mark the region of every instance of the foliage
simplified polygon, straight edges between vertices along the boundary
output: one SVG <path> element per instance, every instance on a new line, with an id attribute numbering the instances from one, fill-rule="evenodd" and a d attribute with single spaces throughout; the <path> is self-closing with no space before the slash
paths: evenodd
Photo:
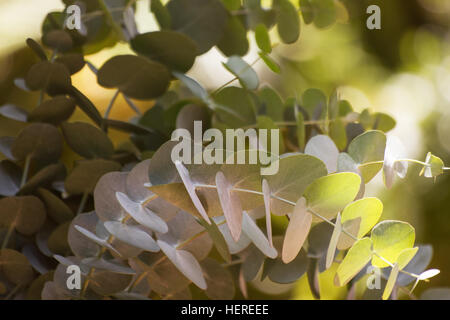
<path id="1" fill-rule="evenodd" d="M 301 97 L 283 99 L 275 90 L 267 86 L 261 87 L 257 73 L 242 58 L 249 49 L 248 32 L 253 30 L 261 59 L 271 71 L 279 73 L 282 67 L 269 56 L 274 46 L 269 30 L 276 27 L 281 42 L 288 44 L 298 40 L 301 26 L 297 7 L 287 0 L 275 0 L 270 8 L 262 7 L 259 0 L 170 0 L 165 6 L 158 0 L 151 0 L 151 7 L 160 27 L 160 31 L 138 34 L 134 19 L 134 0 L 108 1 L 77 1 L 83 5 L 83 28 L 79 31 L 65 29 L 65 12 L 51 12 L 42 25 L 42 45 L 28 38 L 27 43 L 38 59 L 23 79 L 16 79 L 15 84 L 25 91 L 41 92 L 37 107 L 30 112 L 11 104 L 0 107 L 0 115 L 28 124 L 18 136 L 0 138 L 0 151 L 8 158 L 0 163 L 0 241 L 0 294 L 6 298 L 51 299 L 184 299 L 193 298 L 231 299 L 237 296 L 248 297 L 247 282 L 259 286 L 267 277 L 271 282 L 290 284 L 306 274 L 315 295 L 320 298 L 320 289 L 316 285 L 319 274 L 336 265 L 334 285 L 349 287 L 349 296 L 370 265 L 383 268 L 384 286 L 383 299 L 394 298 L 415 280 L 413 287 L 437 273 L 434 269 L 425 271 L 431 257 L 428 246 L 415 247 L 415 233 L 412 225 L 399 221 L 379 221 L 384 207 L 379 199 L 364 197 L 365 185 L 381 170 L 388 189 L 396 176 L 405 177 L 409 162 L 421 164 L 425 177 L 436 177 L 448 169 L 438 157 L 429 154 L 424 162 L 404 158 L 398 140 L 385 134 L 395 126 L 395 120 L 383 113 L 354 112 L 352 106 L 334 91 L 329 98 L 319 89 L 306 89 Z M 170 155 L 175 143 L 168 139 L 175 128 L 191 129 L 194 119 L 221 130 L 229 128 L 281 128 L 279 173 L 261 177 L 259 165 L 187 165 L 172 162 Z M 224 66 L 240 83 L 241 87 L 224 85 L 211 93 L 185 74 L 194 64 L 196 57 L 215 46 L 229 58 Z M 72 85 L 71 76 L 86 66 L 94 72 L 101 87 L 117 89 L 104 116 L 85 95 Z M 299 1 L 302 20 L 323 29 L 336 21 L 335 2 L 326 0 Z M 84 58 L 120 41 L 128 42 L 137 55 L 116 55 L 98 69 Z M 123 95 L 138 117 L 129 121 L 110 119 L 109 115 L 118 95 Z M 82 285 L 79 290 L 68 290 L 66 268 L 71 265 L 81 266 Z M 108 135 L 112 128 L 130 133 L 130 142 L 115 147 Z M 142 115 L 131 100 L 155 100 L 155 105 Z M 76 107 L 90 118 L 91 123 L 69 121 Z M 288 220 L 286 229 L 272 231 L 272 220 L 281 217 Z M 82 159 L 68 165 L 62 159 L 68 148 Z M 426 298 L 449 294 L 435 290 L 424 294 Z M 266 151 L 249 149 L 233 152 L 258 153 Z M 67 6 L 76 2 L 65 0 Z M 259 225 L 264 218 L 265 228 Z"/>

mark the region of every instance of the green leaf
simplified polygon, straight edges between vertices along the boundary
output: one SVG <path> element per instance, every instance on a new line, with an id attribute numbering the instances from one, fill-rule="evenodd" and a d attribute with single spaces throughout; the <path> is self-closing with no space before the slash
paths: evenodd
<path id="1" fill-rule="evenodd" d="M 66 120 L 70 118 L 73 113 L 75 109 L 75 100 L 64 96 L 57 96 L 53 98 L 46 100 L 32 111 L 29 116 L 29 120 L 33 122 L 43 122 L 55 125 L 57 125 Z"/>
<path id="2" fill-rule="evenodd" d="M 227 18 L 227 12 L 222 3 L 218 0 L 171 0 L 167 5 L 168 12 L 170 12 L 173 30 L 184 33 L 197 43 L 199 54 L 203 54 L 220 41 L 223 35 L 226 26 Z"/>
<path id="3" fill-rule="evenodd" d="M 270 38 L 267 28 L 264 24 L 260 23 L 255 28 L 255 37 L 258 47 L 265 53 L 271 53 L 272 49 Z"/>
<path id="4" fill-rule="evenodd" d="M 170 79 L 170 74 L 167 68 L 158 62 L 154 62 L 146 58 L 132 55 L 118 55 L 108 60 L 98 71 L 98 83 L 102 86 L 108 88 L 119 88 L 126 96 L 140 100 L 149 100 L 161 96 L 167 90 Z"/>
<path id="5" fill-rule="evenodd" d="M 70 148 L 80 155 L 88 159 L 99 158 L 110 158 L 114 152 L 114 147 L 108 136 L 101 130 L 85 122 L 66 123 L 68 122 L 62 124 L 61 128 L 66 141 Z"/>
<path id="6" fill-rule="evenodd" d="M 8 249 L 0 250 L 0 269 L 5 277 L 14 284 L 19 285 L 25 285 L 33 280 L 35 276 L 34 272 L 30 264 L 25 256 L 19 252 L 14 250 Z"/>
<path id="7" fill-rule="evenodd" d="M 238 78 L 242 86 L 248 89 L 252 90 L 256 90 L 259 85 L 259 81 L 258 76 L 251 66 L 240 57 L 238 56 L 231 56 L 227 62 L 223 64 L 225 68 Z"/>
<path id="8" fill-rule="evenodd" d="M 385 152 L 386 142 L 386 137 L 384 133 L 380 131 L 368 131 L 356 137 L 348 146 L 348 153 L 355 161 L 359 165 L 365 164 L 371 162 L 383 161 Z M 366 184 L 376 175 L 383 165 L 381 162 L 376 164 L 368 164 L 360 167 L 361 176 Z"/>
<path id="9" fill-rule="evenodd" d="M 242 232 L 253 242 L 256 247 L 268 257 L 272 258 L 272 259 L 276 258 L 278 254 L 276 249 L 270 245 L 268 240 L 263 233 L 249 215 L 244 211 L 243 213 L 242 228 Z"/>
<path id="10" fill-rule="evenodd" d="M 414 257 L 418 251 L 419 249 L 419 247 L 414 247 L 416 248 L 408 248 L 403 250 L 398 257 L 396 262 L 398 265 L 399 270 L 401 270 L 405 268 L 408 264 Z"/>
<path id="11" fill-rule="evenodd" d="M 214 244 L 217 250 L 223 259 L 227 262 L 231 262 L 231 256 L 228 247 L 227 243 L 223 235 L 220 231 L 217 225 L 214 220 L 211 220 L 211 224 L 209 224 L 202 220 L 197 221 L 205 228 L 213 241 Z"/>
<path id="12" fill-rule="evenodd" d="M 38 191 L 39 196 L 44 203 L 48 214 L 53 220 L 59 224 L 69 221 L 73 219 L 74 215 L 71 209 L 57 196 L 51 192 L 45 189 L 40 188 Z"/>
<path id="13" fill-rule="evenodd" d="M 184 275 L 202 290 L 206 290 L 207 286 L 201 267 L 198 262 L 195 258 L 190 252 L 183 250 L 178 250 L 174 248 L 165 242 L 158 239 L 157 244 L 169 259 L 177 268 Z"/>
<path id="14" fill-rule="evenodd" d="M 25 79 L 27 87 L 32 90 L 42 90 L 46 91 L 50 95 L 66 94 L 69 91 L 71 86 L 71 82 L 70 73 L 66 66 L 60 63 L 54 62 L 43 61 L 33 65 L 29 70 L 27 74 Z"/>
<path id="15" fill-rule="evenodd" d="M 306 109 L 306 110 L 312 119 L 319 110 L 321 114 L 327 107 L 327 99 L 325 95 L 321 90 L 313 88 L 310 88 L 305 91 L 302 95 L 302 107 Z"/>
<path id="16" fill-rule="evenodd" d="M 345 149 L 347 145 L 347 136 L 346 129 L 345 125 L 343 121 L 339 119 L 336 119 L 330 123 L 329 134 L 331 138 L 332 138 L 339 150 L 345 150 Z"/>
<path id="17" fill-rule="evenodd" d="M 413 258 L 407 265 L 407 266 L 403 268 L 406 271 L 411 273 L 418 274 L 422 273 L 427 267 L 431 261 L 433 252 L 431 245 L 418 245 L 419 248 L 416 254 Z M 416 280 L 415 278 L 403 273 L 400 273 L 398 279 L 397 283 L 401 286 L 406 286 Z"/>
<path id="18" fill-rule="evenodd" d="M 390 296 L 395 285 L 398 275 L 399 271 L 399 267 L 398 263 L 395 263 L 393 267 L 389 277 L 384 291 L 382 297 L 383 300 L 387 300 Z"/>
<path id="19" fill-rule="evenodd" d="M 131 40 L 131 48 L 138 53 L 163 64 L 170 69 L 179 71 L 180 72 L 186 72 L 193 66 L 197 53 L 196 44 L 188 37 L 181 33 L 172 31 L 165 30 L 161 31 L 151 32 L 140 34 Z"/>
<path id="20" fill-rule="evenodd" d="M 48 59 L 46 54 L 44 50 L 41 46 L 40 44 L 39 44 L 34 40 L 30 38 L 29 37 L 26 41 L 26 45 L 27 44 L 29 48 L 31 48 L 38 57 L 43 61 L 47 61 Z"/>
<path id="21" fill-rule="evenodd" d="M 120 170 L 121 167 L 119 163 L 112 161 L 100 159 L 90 160 L 80 161 L 75 167 L 69 175 L 65 181 L 65 187 L 66 191 L 70 194 L 75 194 L 92 193 L 98 181 L 101 177 L 107 173 Z"/>
<path id="22" fill-rule="evenodd" d="M 61 163 L 58 163 L 47 166 L 40 170 L 26 182 L 26 183 L 20 190 L 19 194 L 28 194 L 34 192 L 38 187 L 45 186 L 49 185 L 56 180 L 60 179 L 64 179 L 66 174 L 66 170 L 65 166 Z"/>
<path id="23" fill-rule="evenodd" d="M 29 156 L 33 159 L 41 163 L 50 163 L 56 160 L 61 156 L 62 150 L 62 139 L 60 134 L 56 127 L 48 124 L 36 123 L 28 126 L 23 129 L 15 140 L 12 146 L 12 155 L 18 160 L 25 160 Z"/>
<path id="24" fill-rule="evenodd" d="M 373 247 L 374 251 L 387 260 L 391 262 L 395 262 L 403 250 L 409 248 L 413 248 L 415 237 L 415 232 L 413 227 L 409 223 L 398 221 L 388 220 L 379 223 L 373 228 L 371 238 L 373 242 Z M 389 266 L 385 261 L 374 255 L 372 261 L 372 265 L 381 268 Z"/>
<path id="25" fill-rule="evenodd" d="M 296 129 L 298 145 L 300 149 L 300 150 L 304 150 L 305 144 L 306 130 L 304 122 L 304 117 L 302 113 L 301 112 L 297 112 L 296 119 L 297 124 Z"/>
<path id="26" fill-rule="evenodd" d="M 265 109 L 265 114 L 270 117 L 273 121 L 283 121 L 284 111 L 285 107 L 281 98 L 279 94 L 273 89 L 265 85 L 258 93 L 258 97 L 260 98 L 261 103 Z"/>
<path id="27" fill-rule="evenodd" d="M 371 239 L 366 237 L 357 241 L 353 246 L 348 252 L 338 267 L 336 273 L 335 284 L 338 286 L 343 286 L 347 284 L 351 279 L 357 275 L 370 260 L 372 257 L 372 253 L 371 249 L 372 243 Z"/>
<path id="28" fill-rule="evenodd" d="M 262 60 L 263 60 L 267 67 L 275 73 L 279 74 L 281 71 L 280 67 L 276 61 L 275 61 L 268 55 L 263 52 L 258 52 L 259 55 Z"/>
<path id="29" fill-rule="evenodd" d="M 348 204 L 342 212 L 342 223 L 353 220 L 354 219 L 361 218 L 360 226 L 358 233 L 354 236 L 361 238 L 367 234 L 378 221 L 380 219 L 383 209 L 383 203 L 379 199 L 375 198 L 364 198 Z"/>
<path id="30" fill-rule="evenodd" d="M 179 80 L 197 97 L 201 99 L 206 102 L 207 100 L 208 102 L 208 94 L 205 88 L 202 86 L 195 80 L 181 73 L 177 72 L 173 72 L 173 75 Z"/>
<path id="31" fill-rule="evenodd" d="M 372 115 L 372 116 L 374 120 L 373 129 L 378 130 L 380 130 L 386 133 L 387 132 L 393 129 L 396 125 L 396 121 L 390 116 L 384 113 L 381 113 L 377 112 Z"/>
<path id="32" fill-rule="evenodd" d="M 263 277 L 267 274 L 270 280 L 274 282 L 284 284 L 293 283 L 306 273 L 309 260 L 305 250 L 301 250 L 296 256 L 294 260 L 286 264 L 279 256 L 275 259 L 267 259 L 264 264 Z M 282 237 L 275 237 L 274 239 L 276 248 L 280 248 L 282 244 Z"/>
<path id="33" fill-rule="evenodd" d="M 361 181 L 360 177 L 354 173 L 345 172 L 328 175 L 317 179 L 309 185 L 305 191 L 304 195 L 307 200 L 307 204 L 310 209 L 326 218 L 331 219 L 335 217 L 337 213 L 343 209 L 346 205 L 354 200 L 359 190 Z"/>
<path id="34" fill-rule="evenodd" d="M 423 175 L 428 178 L 436 177 L 442 174 L 443 172 L 444 164 L 442 160 L 429 152 L 426 157 L 425 163 L 426 161 L 427 165 L 428 166 L 424 166 L 419 175 Z"/>
<path id="35" fill-rule="evenodd" d="M 341 216 L 339 212 L 338 214 L 335 223 L 335 225 L 331 238 L 326 257 L 326 269 L 329 269 L 334 261 L 334 259 L 338 242 L 342 231 Z"/>
<path id="36" fill-rule="evenodd" d="M 73 48 L 74 43 L 70 35 L 66 32 L 62 30 L 53 30 L 48 32 L 43 35 L 42 40 L 43 44 L 49 47 L 58 52 L 66 52 Z"/>
<path id="37" fill-rule="evenodd" d="M 247 31 L 239 18 L 235 16 L 230 16 L 226 25 L 223 36 L 219 42 L 217 43 L 217 47 L 227 56 L 231 56 L 235 55 L 240 56 L 245 56 L 249 49 L 249 43 L 247 37 Z"/>
<path id="38" fill-rule="evenodd" d="M 300 33 L 300 21 L 299 16 L 295 7 L 289 0 L 275 0 L 274 3 L 274 7 L 277 11 L 277 26 L 278 32 L 282 41 L 287 44 L 296 42 L 299 37 Z"/>
<path id="39" fill-rule="evenodd" d="M 55 61 L 64 65 L 65 65 L 71 75 L 72 75 L 82 70 L 86 63 L 82 54 L 78 53 L 68 53 L 61 55 L 55 59 Z"/>
<path id="40" fill-rule="evenodd" d="M 279 130 L 279 128 L 274 122 L 271 117 L 265 116 L 258 116 L 257 119 L 257 128 L 260 129 L 264 129 L 268 130 L 267 137 L 267 146 L 264 146 L 267 151 L 276 150 L 278 150 L 276 148 L 272 148 L 272 131 L 270 130 Z M 279 134 L 278 145 L 278 149 L 279 154 L 283 154 L 285 149 L 284 143 L 283 136 Z"/>
<path id="41" fill-rule="evenodd" d="M 266 178 L 270 186 L 272 195 L 283 198 L 290 201 L 295 202 L 302 196 L 307 186 L 313 182 L 314 180 L 327 174 L 327 171 L 324 163 L 318 159 L 309 155 L 299 154 L 289 155 L 283 157 L 278 160 L 279 171 L 274 175 L 267 176 Z M 286 204 L 276 199 L 272 199 L 271 206 L 272 213 L 276 215 L 285 215 L 288 213 L 292 212 L 292 206 Z"/>
<path id="42" fill-rule="evenodd" d="M 170 29 L 171 25 L 171 19 L 170 14 L 166 7 L 162 4 L 160 0 L 154 0 L 150 1 L 150 8 L 151 12 L 155 15 L 157 21 L 161 29 Z"/>
<path id="43" fill-rule="evenodd" d="M 299 1 L 301 13 L 305 24 L 309 24 L 313 22 L 315 16 L 314 9 L 312 5 L 312 0 L 301 0 Z"/>
<path id="44" fill-rule="evenodd" d="M 108 221 L 104 223 L 105 228 L 114 236 L 118 239 L 130 245 L 143 250 L 151 252 L 159 252 L 159 247 L 153 238 L 145 231 L 138 227 L 140 226 L 127 225 L 123 223 L 115 221 Z"/>
<path id="45" fill-rule="evenodd" d="M 220 121 L 233 128 L 237 128 L 256 123 L 254 107 L 254 104 L 249 94 L 244 88 L 232 87 L 227 87 L 218 92 L 215 96 L 215 111 L 218 116 Z"/>
<path id="46" fill-rule="evenodd" d="M 289 263 L 295 259 L 297 255 L 300 251 L 308 235 L 309 231 L 311 227 L 312 220 L 312 216 L 310 212 L 308 212 L 305 198 L 301 197 L 297 202 L 291 215 L 291 218 L 289 222 L 283 244 L 282 259 L 284 263 Z"/>
<path id="47" fill-rule="evenodd" d="M 314 24 L 319 28 L 325 28 L 330 26 L 335 23 L 337 14 L 336 15 L 336 10 L 335 5 L 333 0 L 310 0 L 311 3 L 314 9 Z"/>
<path id="48" fill-rule="evenodd" d="M 15 228 L 20 233 L 28 236 L 36 233 L 41 228 L 45 221 L 46 215 L 46 211 L 42 202 L 39 198 L 32 196 L 25 196 L 21 197 L 11 197 L 0 199 L 0 225 L 5 228 Z"/>
<path id="49" fill-rule="evenodd" d="M 239 9 L 240 9 L 241 5 L 241 0 L 222 0 L 223 3 L 227 10 L 231 11 L 235 11 Z"/>

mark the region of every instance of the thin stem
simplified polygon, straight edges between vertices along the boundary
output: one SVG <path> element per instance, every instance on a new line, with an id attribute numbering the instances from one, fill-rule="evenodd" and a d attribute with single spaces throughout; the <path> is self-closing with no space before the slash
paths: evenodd
<path id="1" fill-rule="evenodd" d="M 429 164 L 418 160 L 412 159 L 398 159 L 394 161 L 397 162 L 409 162 L 418 164 L 428 167 L 431 165 Z"/>
<path id="2" fill-rule="evenodd" d="M 8 300 L 13 297 L 14 294 L 18 291 L 21 286 L 21 284 L 17 284 L 14 288 L 5 298 L 5 300 Z"/>
<path id="3" fill-rule="evenodd" d="M 113 106 L 120 92 L 120 90 L 117 90 L 110 101 L 106 111 L 104 115 L 104 119 L 108 119 L 109 116 Z"/>
<path id="4" fill-rule="evenodd" d="M 13 232 L 14 228 L 14 223 L 12 223 L 9 227 L 6 234 L 4 239 L 2 243 L 1 250 L 5 249 L 6 248 L 10 238 Z"/>
<path id="5" fill-rule="evenodd" d="M 20 188 L 22 188 L 25 184 L 26 183 L 29 172 L 29 170 L 31 162 L 31 154 L 30 154 L 26 156 L 24 168 L 23 174 L 21 179 Z"/>
<path id="6" fill-rule="evenodd" d="M 122 92 L 122 95 L 127 103 L 131 108 L 134 112 L 140 116 L 142 116 L 142 114 L 138 107 L 133 103 L 133 101 L 124 94 Z"/>
<path id="7" fill-rule="evenodd" d="M 84 210 L 86 204 L 89 196 L 89 192 L 84 192 L 78 209 L 77 211 L 77 215 L 81 214 Z"/>

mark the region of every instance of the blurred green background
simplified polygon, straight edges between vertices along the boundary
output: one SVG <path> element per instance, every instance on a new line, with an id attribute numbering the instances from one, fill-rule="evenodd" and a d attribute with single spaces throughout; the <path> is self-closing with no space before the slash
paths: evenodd
<path id="1" fill-rule="evenodd" d="M 343 98 L 349 100 L 357 112 L 367 108 L 388 113 L 397 120 L 397 126 L 390 134 L 396 135 L 403 141 L 409 157 L 424 160 L 427 150 L 442 158 L 448 167 L 450 163 L 450 0 L 342 0 L 337 2 L 339 10 L 339 23 L 325 30 L 302 24 L 301 36 L 297 43 L 289 46 L 278 45 L 273 56 L 282 66 L 282 75 L 274 75 L 260 62 L 255 67 L 262 81 L 277 89 L 284 97 L 301 95 L 304 90 L 313 87 L 320 88 L 328 94 L 336 87 Z M 391 190 L 384 190 L 381 174 L 368 185 L 366 196 L 376 195 L 383 200 L 385 207 L 382 219 L 393 218 L 409 222 L 416 228 L 417 243 L 431 243 L 435 253 L 430 267 L 441 269 L 441 273 L 428 284 L 424 283 L 419 286 L 417 294 L 429 287 L 450 286 L 450 177 L 447 173 L 439 177 L 435 182 L 418 176 L 420 168 L 411 165 L 407 179 L 399 180 Z M 38 100 L 37 95 L 25 94 L 14 86 L 13 79 L 24 76 L 35 58 L 25 46 L 25 38 L 30 37 L 39 40 L 41 23 L 48 12 L 62 9 L 64 5 L 58 0 L 0 0 L 0 104 L 13 103 L 29 110 Z M 215 88 L 231 79 L 220 63 L 226 60 L 217 50 L 213 49 L 199 59 L 189 73 L 208 88 Z M 113 92 L 97 86 L 95 77 L 85 68 L 74 76 L 74 84 L 95 102 L 100 111 L 104 111 Z M 148 8 L 148 0 L 137 0 L 138 27 L 140 32 L 156 30 L 157 26 Z M 381 9 L 381 30 L 368 30 L 366 26 L 367 6 L 377 4 Z M 121 52 L 129 52 L 129 48 L 122 44 L 87 58 L 98 67 L 111 56 Z M 22 128 L 21 124 L 0 116 L 0 136 L 7 135 L 14 136 Z M 126 120 L 132 116 L 128 108 L 120 101 L 110 116 Z M 312 298 L 304 276 L 295 290 L 295 298 Z M 335 288 L 325 298 L 345 298 L 341 289 Z M 252 62 L 257 56 L 254 43 L 245 60 Z M 152 106 L 151 101 L 138 104 L 144 110 Z M 118 134 L 114 143 L 118 143 L 125 137 Z M 321 275 L 321 281 L 329 277 L 330 271 Z M 279 292 L 281 297 L 285 289 L 281 285 Z M 297 7 L 299 1 L 292 1 Z M 84 116 L 77 114 L 80 119 Z"/>

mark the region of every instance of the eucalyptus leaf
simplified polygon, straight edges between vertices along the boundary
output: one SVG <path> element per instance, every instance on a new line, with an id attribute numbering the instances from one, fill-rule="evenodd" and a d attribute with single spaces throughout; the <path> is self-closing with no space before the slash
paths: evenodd
<path id="1" fill-rule="evenodd" d="M 85 122 L 78 122 L 70 123 L 66 122 L 61 125 L 63 134 L 67 143 L 75 152 L 84 157 L 89 159 L 98 158 L 110 158 L 114 151 L 114 147 L 111 141 L 105 133 L 99 129 Z"/>
<path id="2" fill-rule="evenodd" d="M 182 72 L 188 71 L 194 63 L 197 53 L 196 43 L 182 33 L 166 30 L 162 31 L 150 32 L 137 35 L 136 37 L 131 40 L 131 47 L 138 53 L 167 66 L 168 68 Z"/>
<path id="3" fill-rule="evenodd" d="M 132 55 L 118 55 L 107 61 L 99 70 L 97 75 L 98 83 L 102 86 L 108 88 L 117 88 L 123 92 L 126 96 L 140 100 L 149 100 L 161 96 L 167 90 L 170 79 L 170 74 L 167 68 L 163 65 L 157 62 L 152 61 L 146 58 Z"/>
<path id="4" fill-rule="evenodd" d="M 120 169 L 120 164 L 116 162 L 107 160 L 99 159 L 94 160 L 88 160 L 80 161 L 75 167 L 69 175 L 65 181 L 65 188 L 69 194 L 77 194 L 92 193 L 95 188 L 97 183 L 102 176 L 109 172 L 116 171 Z"/>
<path id="5" fill-rule="evenodd" d="M 286 230 L 286 234 L 284 240 L 282 254 L 282 259 L 284 263 L 289 263 L 293 261 L 301 250 L 310 230 L 312 221 L 312 216 L 310 212 L 308 212 L 306 204 L 306 199 L 302 197 L 297 202 L 294 209 L 290 219 L 289 224 Z"/>
<path id="6" fill-rule="evenodd" d="M 126 243 L 146 251 L 153 252 L 158 252 L 159 248 L 154 239 L 146 232 L 137 226 L 127 225 L 120 222 L 112 221 L 108 221 L 104 223 L 105 227 L 109 232 L 120 240 Z"/>
<path id="7" fill-rule="evenodd" d="M 203 54 L 219 42 L 223 35 L 226 26 L 227 18 L 227 12 L 220 0 L 172 0 L 168 2 L 167 7 L 171 17 L 171 23 L 172 29 L 185 34 L 197 43 L 198 53 Z"/>
<path id="8" fill-rule="evenodd" d="M 415 230 L 411 225 L 405 222 L 390 220 L 386 220 L 378 224 L 373 228 L 371 236 L 374 251 L 388 261 L 396 261 L 399 256 L 404 249 L 411 248 L 413 247 L 415 238 Z M 372 264 L 377 267 L 387 267 L 388 265 L 385 261 L 376 256 L 374 256 L 372 260 Z"/>

